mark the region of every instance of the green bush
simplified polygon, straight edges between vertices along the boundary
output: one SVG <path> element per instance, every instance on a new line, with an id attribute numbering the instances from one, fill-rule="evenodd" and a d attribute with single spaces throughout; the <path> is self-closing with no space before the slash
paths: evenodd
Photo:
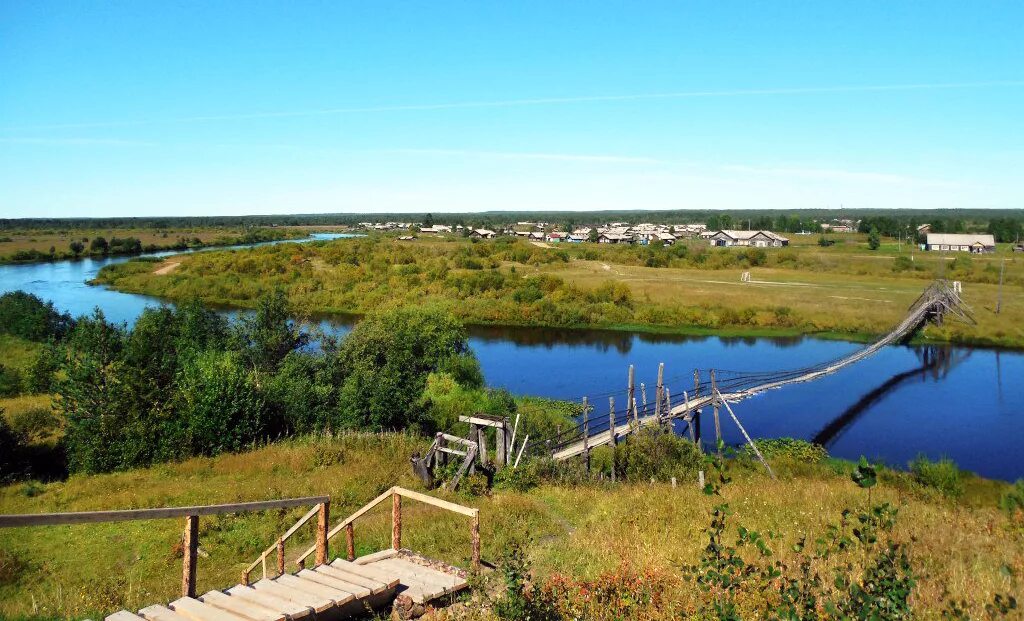
<path id="1" fill-rule="evenodd" d="M 9 334 L 32 341 L 44 341 L 48 339 L 62 339 L 73 325 L 70 315 L 58 312 L 51 302 L 45 302 L 37 296 L 21 291 L 13 291 L 0 295 L 0 333 Z"/>
<path id="2" fill-rule="evenodd" d="M 669 429 L 649 428 L 631 435 L 622 443 L 616 447 L 614 458 L 616 473 L 619 477 L 627 481 L 648 481 L 652 478 L 663 481 L 676 477 L 680 479 L 693 477 L 701 467 L 704 457 L 699 448 L 687 439 L 673 434 Z"/>
<path id="3" fill-rule="evenodd" d="M 0 364 L 0 397 L 13 397 L 22 393 L 25 386 L 23 375 L 19 369 Z"/>
<path id="4" fill-rule="evenodd" d="M 784 437 L 771 439 L 759 439 L 754 441 L 758 449 L 766 459 L 778 458 L 789 459 L 804 463 L 818 463 L 829 457 L 826 449 L 820 445 L 798 439 Z M 743 452 L 749 455 L 754 455 L 748 446 L 744 446 Z"/>
<path id="5" fill-rule="evenodd" d="M 955 498 L 962 496 L 964 490 L 960 468 L 951 460 L 946 457 L 932 463 L 925 455 L 920 455 L 910 463 L 910 469 L 916 482 L 925 487 L 936 489 L 946 497 Z"/>
<path id="6" fill-rule="evenodd" d="M 515 468 L 510 467 L 506 467 L 498 471 L 494 478 L 494 487 L 500 489 L 504 489 L 517 492 L 526 492 L 540 484 L 540 477 L 538 473 L 535 460 L 529 460 Z"/>
<path id="7" fill-rule="evenodd" d="M 203 353 L 185 365 L 178 380 L 179 399 L 176 410 L 178 414 L 174 424 L 180 427 L 181 445 L 189 454 L 214 455 L 223 451 L 237 452 L 264 438 L 271 429 L 271 422 L 266 402 L 257 385 L 255 376 L 242 362 L 239 356 L 232 352 L 211 352 Z"/>
<path id="8" fill-rule="evenodd" d="M 52 435 L 59 429 L 61 419 L 49 408 L 30 408 L 10 416 L 10 428 L 28 443 L 33 443 L 41 441 Z"/>

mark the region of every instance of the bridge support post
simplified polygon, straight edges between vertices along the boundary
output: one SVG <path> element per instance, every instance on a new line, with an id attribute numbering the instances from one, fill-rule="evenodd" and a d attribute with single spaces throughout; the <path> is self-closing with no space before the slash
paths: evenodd
<path id="1" fill-rule="evenodd" d="M 611 480 L 614 484 L 616 481 L 615 462 L 615 449 L 617 445 L 617 439 L 615 431 L 615 416 L 614 397 L 609 397 L 609 418 L 610 440 L 610 446 L 612 447 L 611 474 Z M 627 410 L 627 425 L 629 418 L 629 413 Z"/>
<path id="2" fill-rule="evenodd" d="M 589 442 L 589 412 L 588 399 L 585 395 L 583 399 L 583 445 L 585 460 L 586 470 L 589 476 L 591 469 L 591 456 Z"/>
<path id="3" fill-rule="evenodd" d="M 634 426 L 638 426 L 637 415 L 635 401 L 635 374 L 634 365 L 629 365 L 628 382 L 628 387 L 627 402 L 626 406 L 627 410 L 627 422 L 629 419 L 629 414 L 632 413 L 632 415 Z"/>
<path id="4" fill-rule="evenodd" d="M 710 372 L 711 384 L 711 393 L 713 397 L 713 414 L 716 438 L 716 450 L 720 451 L 719 446 L 722 440 L 719 413 L 719 400 L 717 396 L 718 393 L 715 374 L 715 370 L 713 368 Z"/>
<path id="5" fill-rule="evenodd" d="M 354 531 L 354 526 L 351 522 L 345 526 L 346 536 L 346 554 L 347 560 L 351 562 L 355 560 Z"/>
<path id="6" fill-rule="evenodd" d="M 699 449 L 703 450 L 701 432 L 701 411 L 699 408 L 694 410 L 691 414 L 692 421 L 691 424 L 695 437 L 695 442 Z M 700 374 L 698 369 L 694 369 L 694 399 L 698 399 L 700 392 Z"/>
<path id="7" fill-rule="evenodd" d="M 663 382 L 664 376 L 664 363 L 659 363 L 655 396 L 655 422 L 660 425 L 661 421 L 664 396 L 664 386 Z"/>

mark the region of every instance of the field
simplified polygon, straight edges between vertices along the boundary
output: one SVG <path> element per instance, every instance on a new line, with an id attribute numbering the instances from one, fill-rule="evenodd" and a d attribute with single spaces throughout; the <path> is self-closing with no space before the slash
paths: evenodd
<path id="1" fill-rule="evenodd" d="M 393 484 L 422 490 L 408 467 L 408 455 L 425 447 L 425 441 L 405 434 L 352 434 L 325 438 L 299 438 L 243 453 L 106 475 L 78 476 L 54 484 L 22 483 L 0 488 L 0 512 L 11 513 L 173 506 L 329 494 L 335 519 L 351 512 Z M 691 480 L 674 489 L 668 483 L 543 485 L 528 492 L 495 491 L 492 496 L 441 495 L 481 509 L 484 561 L 497 563 L 513 541 L 523 542 L 538 577 L 559 573 L 588 579 L 626 565 L 656 572 L 669 580 L 671 600 L 682 610 L 693 604 L 693 589 L 680 582 L 680 565 L 695 561 L 705 541 L 701 531 L 708 521 L 711 502 Z M 81 617 L 173 599 L 180 584 L 180 524 L 176 519 L 145 522 L 0 530 L 0 617 Z M 910 541 L 920 577 L 913 599 L 921 618 L 937 618 L 944 598 L 966 599 L 976 611 L 997 592 L 1013 592 L 1024 569 L 1022 535 L 995 506 L 1006 484 L 969 478 L 962 498 L 951 501 L 913 482 L 907 474 L 884 471 L 874 497 L 899 506 L 898 537 Z M 785 560 L 799 532 L 816 533 L 846 508 L 864 504 L 864 493 L 849 481 L 849 465 L 834 461 L 815 465 L 776 461 L 779 480 L 770 480 L 758 469 L 737 466 L 725 495 L 735 509 L 735 519 L 752 528 L 781 533 L 771 544 Z M 241 569 L 305 511 L 296 510 L 205 518 L 200 521 L 199 591 L 236 583 Z M 423 553 L 467 567 L 469 550 L 468 524 L 460 517 L 411 502 L 406 504 L 405 544 Z M 355 524 L 358 555 L 387 547 L 390 534 L 389 511 L 381 507 Z M 289 547 L 289 557 L 311 539 L 309 532 Z"/>
<path id="2" fill-rule="evenodd" d="M 142 248 L 148 250 L 160 250 L 200 246 L 218 246 L 243 243 L 247 236 L 260 238 L 253 241 L 301 237 L 307 233 L 291 229 L 263 227 L 235 227 L 131 228 L 15 229 L 0 230 L 0 263 L 41 261 L 75 257 L 70 247 L 72 242 L 83 243 L 84 249 L 81 254 L 90 255 L 90 241 L 101 236 L 109 242 L 113 238 L 133 238 L 139 240 Z"/>
<path id="3" fill-rule="evenodd" d="M 815 236 L 795 236 L 792 247 L 777 249 L 708 248 L 696 240 L 669 248 L 572 244 L 545 247 L 509 239 L 472 243 L 468 240 L 432 238 L 403 242 L 384 236 L 234 252 L 220 252 L 172 259 L 182 265 L 160 274 L 161 266 L 134 262 L 103 269 L 97 281 L 120 290 L 152 294 L 176 301 L 194 296 L 208 302 L 245 307 L 272 288 L 283 287 L 296 307 L 307 313 L 367 313 L 377 308 L 405 304 L 435 304 L 450 310 L 467 323 L 625 329 L 740 335 L 816 334 L 863 341 L 888 330 L 934 277 L 962 281 L 964 299 L 972 308 L 978 325 L 954 323 L 926 329 L 921 339 L 1024 348 L 1024 257 L 1004 246 L 995 255 L 945 256 L 887 239 L 877 251 L 869 250 L 862 235 L 843 235 L 834 246 L 819 247 Z M 1005 259 L 1000 313 L 996 313 L 1001 265 Z M 751 283 L 740 282 L 743 272 L 750 272 Z"/>

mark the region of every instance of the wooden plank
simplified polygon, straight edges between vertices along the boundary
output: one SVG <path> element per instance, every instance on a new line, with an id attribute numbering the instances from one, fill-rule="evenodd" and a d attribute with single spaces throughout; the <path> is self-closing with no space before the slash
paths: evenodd
<path id="1" fill-rule="evenodd" d="M 400 487 L 394 487 L 394 491 L 403 496 L 441 508 L 471 517 L 475 516 L 479 513 L 479 509 L 464 506 Z"/>
<path id="2" fill-rule="evenodd" d="M 444 453 L 457 455 L 464 457 L 468 454 L 464 451 L 461 451 L 456 449 L 452 449 L 445 447 L 439 447 L 437 450 Z"/>
<path id="3" fill-rule="evenodd" d="M 399 576 L 400 582 L 409 586 L 417 584 L 427 587 L 438 595 L 443 593 L 459 584 L 462 580 L 454 576 L 399 558 L 381 560 L 378 564 L 395 573 Z"/>
<path id="4" fill-rule="evenodd" d="M 297 602 L 276 596 L 270 593 L 256 590 L 249 586 L 239 585 L 226 590 L 231 597 L 240 598 L 272 609 L 281 611 L 294 621 L 300 620 L 315 613 L 313 608 Z"/>
<path id="5" fill-rule="evenodd" d="M 499 417 L 485 417 L 480 415 L 470 416 L 461 415 L 457 418 L 461 422 L 497 428 L 505 425 L 506 424 L 504 419 Z"/>
<path id="6" fill-rule="evenodd" d="M 372 595 L 381 592 L 388 590 L 388 585 L 381 581 L 361 575 L 353 573 L 328 565 L 323 565 L 315 568 L 315 571 L 325 575 L 369 590 Z"/>
<path id="7" fill-rule="evenodd" d="M 269 579 L 264 579 L 256 582 L 252 586 L 258 591 L 263 591 L 280 598 L 298 603 L 311 608 L 318 614 L 335 607 L 335 602 L 329 598 L 313 594 L 281 584 Z"/>
<path id="8" fill-rule="evenodd" d="M 203 603 L 246 617 L 255 621 L 288 621 L 288 616 L 280 610 L 258 604 L 239 597 L 233 597 L 220 591 L 211 591 L 198 598 Z"/>
<path id="9" fill-rule="evenodd" d="M 371 564 L 360 564 L 356 562 L 351 562 L 340 559 L 336 559 L 330 566 L 344 571 L 359 575 L 385 583 L 390 588 L 397 586 L 398 582 L 398 578 L 385 571 L 375 567 Z"/>
<path id="10" fill-rule="evenodd" d="M 0 528 L 29 526 L 60 525 L 157 519 L 261 511 L 269 509 L 285 508 L 315 504 L 330 500 L 325 496 L 213 505 L 105 511 L 59 513 L 23 514 L 0 515 Z"/>
<path id="11" fill-rule="evenodd" d="M 453 442 L 462 444 L 468 447 L 471 446 L 477 446 L 475 441 L 445 433 L 441 433 L 442 437 L 446 440 Z"/>
<path id="12" fill-rule="evenodd" d="M 345 604 L 355 599 L 355 595 L 343 590 L 325 586 L 319 583 L 290 574 L 285 574 L 274 579 L 275 582 L 280 585 L 294 588 L 315 595 L 330 599 L 338 606 Z"/>
<path id="13" fill-rule="evenodd" d="M 182 597 L 170 603 L 168 607 L 177 613 L 196 621 L 253 621 L 244 616 L 229 612 L 199 601 L 190 597 Z"/>
<path id="14" fill-rule="evenodd" d="M 121 610 L 105 617 L 105 621 L 142 621 L 143 618 L 125 610 Z"/>
<path id="15" fill-rule="evenodd" d="M 323 572 L 306 569 L 301 571 L 296 576 L 350 593 L 358 599 L 362 599 L 371 595 L 372 591 L 368 588 Z"/>
<path id="16" fill-rule="evenodd" d="M 393 558 L 380 561 L 377 564 L 399 575 L 400 583 L 407 587 L 405 594 L 410 595 L 415 600 L 420 597 L 419 601 L 428 601 L 464 586 L 465 581 L 441 572 L 400 559 Z M 415 594 L 409 594 L 410 589 Z"/>
<path id="17" fill-rule="evenodd" d="M 355 564 L 364 565 L 377 562 L 379 560 L 393 557 L 399 555 L 398 551 L 391 549 L 385 549 L 380 551 L 357 558 L 354 562 Z"/>
<path id="18" fill-rule="evenodd" d="M 191 619 L 175 612 L 164 606 L 158 605 L 152 605 L 140 610 L 139 615 L 150 621 L 191 621 Z"/>

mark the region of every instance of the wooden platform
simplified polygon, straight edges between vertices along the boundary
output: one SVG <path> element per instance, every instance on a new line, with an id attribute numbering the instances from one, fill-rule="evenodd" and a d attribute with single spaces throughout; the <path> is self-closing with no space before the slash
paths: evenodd
<path id="1" fill-rule="evenodd" d="M 353 562 L 337 559 L 329 564 L 271 578 L 264 578 L 248 586 L 240 584 L 223 591 L 211 591 L 196 598 L 180 598 L 165 605 L 148 606 L 135 613 L 122 610 L 106 617 L 107 621 L 258 621 L 339 620 L 363 615 L 371 611 L 384 609 L 400 594 L 408 596 L 416 603 L 426 603 L 467 588 L 468 583 L 459 570 L 424 558 L 407 551 L 386 550 L 357 559 Z"/>
<path id="2" fill-rule="evenodd" d="M 406 550 L 399 551 L 387 550 L 356 559 L 355 564 L 379 572 L 379 575 L 393 575 L 399 578 L 399 585 L 395 595 L 405 595 L 411 598 L 414 603 L 420 604 L 448 596 L 469 587 L 463 572 L 444 564 L 426 559 Z"/>

